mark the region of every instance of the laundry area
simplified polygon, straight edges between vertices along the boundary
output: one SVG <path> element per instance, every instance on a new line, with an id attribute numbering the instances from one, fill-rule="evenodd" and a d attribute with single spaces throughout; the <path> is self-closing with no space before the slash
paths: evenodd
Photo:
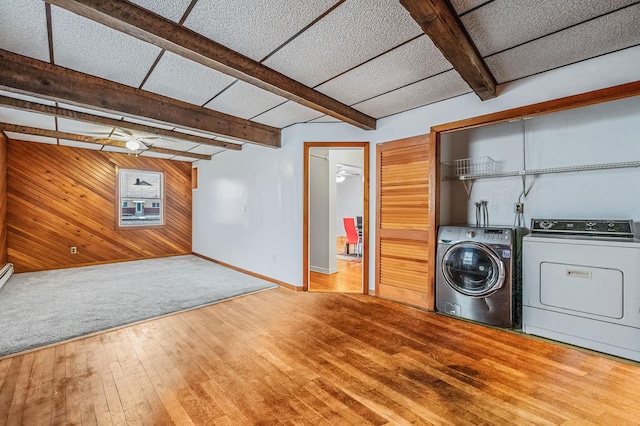
<path id="1" fill-rule="evenodd" d="M 447 133 L 441 136 L 440 216 L 437 243 L 435 287 L 437 313 L 549 339 L 640 362 L 640 241 L 638 231 L 640 211 L 640 146 L 637 141 L 640 130 L 640 99 L 630 98 Z"/>

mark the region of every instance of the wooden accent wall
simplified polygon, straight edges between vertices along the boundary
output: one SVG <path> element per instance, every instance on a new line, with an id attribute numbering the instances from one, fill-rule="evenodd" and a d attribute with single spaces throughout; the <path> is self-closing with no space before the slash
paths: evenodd
<path id="1" fill-rule="evenodd" d="M 9 140 L 7 157 L 8 197 L 7 225 L 8 231 L 8 261 L 14 263 L 16 272 L 36 271 L 191 253 L 191 163 L 51 145 Z M 115 205 L 116 181 L 116 167 L 133 169 L 162 170 L 165 174 L 165 226 L 139 229 L 116 229 Z M 69 253 L 72 246 L 77 246 L 77 254 Z"/>
<path id="2" fill-rule="evenodd" d="M 0 132 L 0 267 L 4 266 L 7 262 L 7 226 L 6 222 L 7 212 L 7 150 L 8 140 L 4 133 Z"/>

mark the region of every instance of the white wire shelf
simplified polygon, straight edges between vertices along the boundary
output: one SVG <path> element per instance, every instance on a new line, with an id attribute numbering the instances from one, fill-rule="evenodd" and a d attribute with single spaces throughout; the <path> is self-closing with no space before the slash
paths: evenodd
<path id="1" fill-rule="evenodd" d="M 464 181 L 489 178 L 494 178 L 536 175 L 558 173 L 586 171 L 640 167 L 640 161 L 633 161 L 629 162 L 607 163 L 589 165 L 573 166 L 550 168 L 532 169 L 528 170 L 512 171 L 485 173 L 476 173 L 462 174 L 444 178 L 444 180 L 459 180 Z M 443 163 L 448 166 L 449 166 L 449 163 Z"/>

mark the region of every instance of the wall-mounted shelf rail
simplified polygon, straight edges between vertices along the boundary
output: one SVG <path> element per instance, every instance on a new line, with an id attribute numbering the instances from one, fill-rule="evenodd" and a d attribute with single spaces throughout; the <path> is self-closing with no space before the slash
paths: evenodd
<path id="1" fill-rule="evenodd" d="M 574 172 L 611 169 L 630 168 L 635 168 L 640 167 L 640 161 L 633 161 L 629 162 L 610 163 L 587 165 L 573 166 L 550 168 L 532 169 L 528 170 L 512 171 L 485 173 L 471 174 L 462 174 L 457 176 L 445 177 L 444 180 L 458 180 L 465 181 L 490 178 L 537 175 L 556 173 Z"/>

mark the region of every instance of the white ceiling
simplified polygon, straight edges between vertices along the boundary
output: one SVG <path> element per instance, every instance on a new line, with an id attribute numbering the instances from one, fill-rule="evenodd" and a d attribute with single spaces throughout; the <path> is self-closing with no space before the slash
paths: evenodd
<path id="1" fill-rule="evenodd" d="M 134 0 L 137 4 L 165 17 L 251 58 L 370 116 L 380 118 L 472 91 L 397 0 Z M 302 122 L 337 122 L 333 118 L 132 37 L 39 0 L 1 0 L 0 5 L 0 48 L 192 104 L 279 128 Z M 499 83 L 504 83 L 640 44 L 640 0 L 450 0 L 460 20 Z M 110 134 L 114 128 L 0 107 L 0 122 L 75 133 L 90 136 Z M 225 149 L 219 147 L 165 138 L 144 140 L 148 145 L 213 156 Z M 123 149 L 12 133 L 11 138 L 117 152 Z M 144 124 L 215 139 L 215 135 L 148 123 Z M 121 116 L 60 104 L 66 108 L 122 120 Z M 145 152 L 144 155 L 184 160 L 182 156 Z M 19 95 L 0 90 L 0 95 L 24 99 Z M 50 29 L 46 17 L 47 6 L 51 11 Z M 53 102 L 28 98 L 49 105 Z"/>

